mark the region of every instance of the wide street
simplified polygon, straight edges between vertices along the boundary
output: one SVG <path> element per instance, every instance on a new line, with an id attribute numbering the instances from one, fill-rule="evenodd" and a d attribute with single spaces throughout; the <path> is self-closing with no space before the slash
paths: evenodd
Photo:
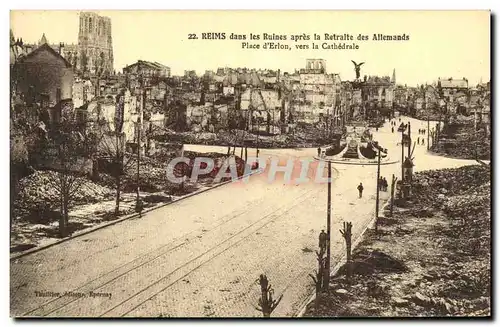
<path id="1" fill-rule="evenodd" d="M 237 182 L 225 185 L 147 213 L 141 218 L 130 219 L 32 254 L 11 261 L 11 315 L 74 317 L 257 317 L 262 315 L 255 309 L 261 289 L 256 281 L 261 273 L 266 273 L 277 295 L 282 294 L 284 298 L 272 316 L 293 316 L 310 296 L 314 287 L 308 274 L 316 269 L 317 264 L 314 252 L 318 247 L 318 233 L 326 227 L 327 185 L 311 182 L 303 184 L 285 183 L 281 172 L 276 180 L 269 183 L 267 174 L 252 175 L 247 183 Z M 332 267 L 336 264 L 344 251 L 343 239 L 338 231 L 344 221 L 352 221 L 354 238 L 358 236 L 374 217 L 377 166 L 343 165 L 334 164 L 332 195 Z M 427 154 L 427 146 L 417 145 L 415 152 L 415 171 L 474 164 L 475 161 L 450 159 Z M 396 145 L 402 134 L 390 132 L 390 123 L 386 125 L 373 135 L 389 152 L 390 157 L 399 161 L 402 149 Z M 290 149 L 268 150 L 262 149 L 260 155 L 264 157 L 277 156 L 282 160 L 312 158 L 316 153 L 316 149 Z M 381 174 L 389 181 L 392 174 L 400 176 L 400 164 L 381 166 Z M 186 146 L 186 150 L 227 152 L 227 148 L 218 147 Z M 410 119 L 412 124 L 412 138 L 416 140 L 418 128 L 426 127 L 427 123 Z M 356 188 L 361 181 L 365 188 L 363 197 L 359 200 Z M 53 292 L 63 295 L 50 297 L 37 292 Z"/>

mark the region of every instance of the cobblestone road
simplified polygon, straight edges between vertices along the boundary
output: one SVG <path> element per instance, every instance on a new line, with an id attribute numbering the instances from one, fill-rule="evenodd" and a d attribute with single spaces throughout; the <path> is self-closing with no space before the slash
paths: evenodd
<path id="1" fill-rule="evenodd" d="M 316 268 L 315 251 L 319 232 L 326 227 L 326 185 L 313 183 L 299 184 L 284 184 L 282 177 L 270 184 L 264 174 L 250 177 L 249 183 L 232 183 L 148 213 L 141 218 L 131 219 L 27 256 L 11 262 L 11 315 L 82 317 L 252 317 L 261 315 L 255 308 L 260 291 L 256 281 L 260 273 L 266 273 L 277 294 L 285 294 L 273 316 L 292 316 L 300 309 L 300 305 L 311 295 L 313 287 L 309 274 Z M 332 210 L 332 267 L 345 250 L 339 231 L 343 221 L 353 221 L 353 235 L 358 236 L 374 216 L 376 166 L 339 166 L 334 176 Z M 387 125 L 374 135 L 391 153 L 397 151 L 397 137 Z M 312 158 L 316 150 L 261 150 L 261 156 L 276 155 L 282 157 Z M 456 166 L 472 162 L 440 158 L 432 161 L 432 167 Z M 423 147 L 415 149 L 417 169 L 429 164 L 428 155 Z M 382 166 L 381 173 L 389 180 L 391 173 L 399 174 L 399 164 Z M 365 187 L 363 198 L 358 198 L 356 185 L 362 181 Z M 36 296 L 36 291 L 59 293 L 60 297 Z"/>

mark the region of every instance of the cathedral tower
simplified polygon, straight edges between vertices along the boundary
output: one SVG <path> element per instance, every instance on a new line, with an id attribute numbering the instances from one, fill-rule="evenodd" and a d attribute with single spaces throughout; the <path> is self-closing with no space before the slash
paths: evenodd
<path id="1" fill-rule="evenodd" d="M 83 71 L 87 71 L 94 74 L 100 71 L 104 73 L 112 74 L 114 69 L 113 66 L 113 56 L 112 37 L 111 22 L 110 18 L 101 16 L 91 12 L 81 12 L 80 15 L 78 44 L 79 54 L 78 52 L 77 68 Z"/>

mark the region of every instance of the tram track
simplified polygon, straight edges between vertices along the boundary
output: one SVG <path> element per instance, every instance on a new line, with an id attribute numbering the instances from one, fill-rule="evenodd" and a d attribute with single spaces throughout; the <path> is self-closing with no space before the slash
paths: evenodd
<path id="1" fill-rule="evenodd" d="M 163 286 L 160 282 L 165 279 L 165 277 L 143 290 L 135 294 L 112 309 L 101 315 L 101 317 L 123 317 L 138 308 L 143 304 L 158 294 L 164 291 L 177 282 L 210 261 L 223 253 L 232 247 L 235 246 L 245 240 L 245 239 L 274 221 L 297 206 L 301 204 L 321 191 L 322 190 L 311 190 L 301 194 L 291 202 L 299 201 L 292 205 L 284 205 L 266 215 L 254 223 L 248 226 L 236 234 L 217 245 L 199 256 L 182 267 L 175 270 L 177 271 L 189 264 L 196 262 L 193 269 L 187 269 L 187 272 L 179 277 Z M 145 299 L 139 300 L 133 307 L 124 312 L 115 311 L 114 309 L 123 307 L 125 303 L 136 298 L 146 290 L 146 289 L 153 287 L 153 291 L 148 292 L 152 295 L 141 296 Z M 206 260 L 203 260 L 203 257 L 211 252 L 217 252 Z M 198 264 L 197 259 L 201 262 Z M 217 251 L 219 247 L 221 251 Z M 113 314 L 114 311 L 118 314 Z M 220 246 L 224 244 L 227 246 Z"/>
<path id="2" fill-rule="evenodd" d="M 209 231 L 232 221 L 247 212 L 249 208 L 255 206 L 255 203 L 250 203 L 243 208 L 239 210 L 235 213 L 234 212 L 227 214 L 208 225 L 203 226 L 179 237 L 166 244 L 144 254 L 104 274 L 99 276 L 72 290 L 73 293 L 82 292 L 88 292 L 104 286 L 116 279 L 157 259 L 186 244 L 186 239 L 190 237 L 193 238 L 200 234 L 204 233 L 203 230 Z M 44 303 L 38 307 L 26 312 L 21 316 L 45 316 L 73 302 L 78 300 L 77 298 L 59 297 Z M 261 198 L 258 202 L 259 204 L 264 202 L 266 198 Z M 165 252 L 161 250 L 168 248 Z"/>
<path id="3" fill-rule="evenodd" d="M 200 228 L 169 243 L 129 262 L 104 275 L 102 275 L 97 278 L 74 290 L 74 292 L 99 292 L 100 289 L 104 288 L 117 280 L 129 278 L 132 273 L 140 269 L 147 269 L 148 263 L 152 268 L 159 269 L 156 265 L 163 257 L 167 256 L 186 245 L 184 240 L 186 236 L 190 236 L 196 240 L 196 234 L 200 234 L 200 230 L 214 230 L 223 226 L 244 214 L 249 208 L 262 205 L 266 198 L 261 198 L 257 203 L 253 202 L 248 205 L 243 209 L 238 210 L 237 214 L 226 215 L 226 218 L 219 219 L 210 225 Z M 216 244 L 208 250 L 203 252 L 198 256 L 179 266 L 173 271 L 157 280 L 155 283 L 174 275 L 180 270 L 187 266 L 191 267 L 196 262 L 202 261 L 201 266 L 205 261 L 201 260 L 208 254 L 215 252 L 227 243 L 232 244 L 237 241 L 241 241 L 248 236 L 245 232 L 250 229 L 250 235 L 253 231 L 253 227 L 262 228 L 259 223 L 266 222 L 266 219 L 277 217 L 272 215 L 280 210 L 284 208 L 291 208 L 289 203 L 302 199 L 301 203 L 309 197 L 304 198 L 305 195 L 314 191 L 313 189 L 302 193 L 291 201 L 275 210 L 273 210 L 262 218 L 220 242 Z M 70 304 L 73 308 L 77 301 L 84 301 L 84 299 L 61 297 L 43 304 L 37 308 L 26 313 L 25 316 L 51 316 L 55 313 L 58 317 Z M 144 294 L 144 291 L 153 285 L 148 285 L 135 294 L 125 300 L 128 301 L 138 294 Z M 99 307 L 99 299 L 92 299 L 95 304 Z M 99 316 L 98 312 L 88 316 Z M 111 310 L 116 309 L 120 305 L 114 306 Z M 72 314 L 70 309 L 67 314 Z M 100 315 L 105 315 L 108 311 Z M 214 254 L 218 255 L 223 252 Z"/>

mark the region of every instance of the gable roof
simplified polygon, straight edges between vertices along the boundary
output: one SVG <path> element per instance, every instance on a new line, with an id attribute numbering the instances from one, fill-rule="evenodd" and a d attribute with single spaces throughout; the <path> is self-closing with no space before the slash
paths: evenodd
<path id="1" fill-rule="evenodd" d="M 138 61 L 132 64 L 125 67 L 125 69 L 137 65 L 143 65 L 148 66 L 154 69 L 166 69 L 170 68 L 157 62 L 153 62 L 141 60 L 138 60 Z"/>
<path id="2" fill-rule="evenodd" d="M 19 62 L 21 63 L 30 58 L 43 51 L 47 51 L 51 53 L 51 54 L 59 59 L 61 59 L 67 68 L 72 68 L 72 66 L 67 60 L 51 47 L 46 43 L 39 47 L 35 49 L 35 50 L 20 58 Z"/>
<path id="3" fill-rule="evenodd" d="M 441 79 L 440 81 L 442 89 L 443 88 L 468 88 L 468 81 L 464 79 Z"/>

